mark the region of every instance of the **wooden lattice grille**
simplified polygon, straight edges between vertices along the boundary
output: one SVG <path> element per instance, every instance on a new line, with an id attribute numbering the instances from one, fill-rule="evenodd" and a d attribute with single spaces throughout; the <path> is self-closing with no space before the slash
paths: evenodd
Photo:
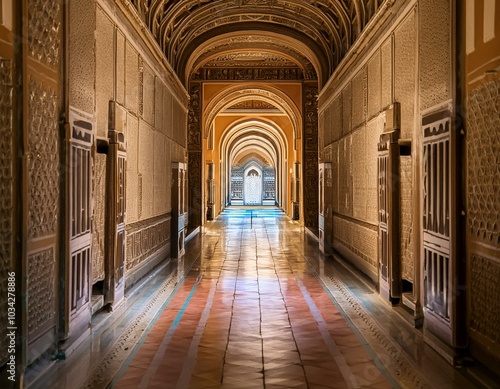
<path id="1" fill-rule="evenodd" d="M 450 197 L 451 177 L 450 166 L 451 162 L 450 145 L 450 118 L 445 118 L 434 122 L 424 127 L 423 160 L 423 216 L 424 248 L 424 304 L 426 309 L 446 320 L 450 318 L 451 279 L 450 243 Z"/>

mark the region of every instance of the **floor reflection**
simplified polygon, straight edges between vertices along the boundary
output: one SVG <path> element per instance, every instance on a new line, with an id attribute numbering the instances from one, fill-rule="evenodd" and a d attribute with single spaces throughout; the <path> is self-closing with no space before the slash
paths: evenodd
<path id="1" fill-rule="evenodd" d="M 223 212 L 218 219 L 205 225 L 199 234 L 187 243 L 185 256 L 158 269 L 128 291 L 125 304 L 114 313 L 102 312 L 94 317 L 92 334 L 66 361 L 50 362 L 48 373 L 29 383 L 32 388 L 102 388 L 106 387 L 127 388 L 307 388 L 474 387 L 464 374 L 458 373 L 426 346 L 419 331 L 411 327 L 379 299 L 377 294 L 334 256 L 324 256 L 319 252 L 317 241 L 303 230 L 299 223 L 290 221 L 278 208 L 232 207 Z"/>

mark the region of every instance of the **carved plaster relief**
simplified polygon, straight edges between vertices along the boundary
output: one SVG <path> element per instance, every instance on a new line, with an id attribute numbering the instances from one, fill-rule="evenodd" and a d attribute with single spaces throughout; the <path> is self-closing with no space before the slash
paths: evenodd
<path id="1" fill-rule="evenodd" d="M 170 215 L 166 214 L 150 219 L 130 224 L 126 226 L 127 236 L 127 245 L 126 272 L 130 272 L 160 250 L 165 249 L 170 241 Z"/>
<path id="2" fill-rule="evenodd" d="M 303 178 L 304 196 L 304 222 L 307 227 L 318 228 L 318 210 L 319 208 L 317 191 L 307 190 L 307 188 L 318 188 L 318 157 L 317 152 L 306 151 L 304 161 L 304 173 L 305 177 Z"/>
<path id="3" fill-rule="evenodd" d="M 421 110 L 425 110 L 446 101 L 451 98 L 451 74 L 452 70 L 451 61 L 451 41 L 450 32 L 452 31 L 451 20 L 451 5 L 449 0 L 442 1 L 426 0 L 419 0 L 419 19 L 420 27 L 419 32 L 420 100 Z"/>
<path id="4" fill-rule="evenodd" d="M 95 56 L 94 52 L 95 44 L 96 16 L 95 0 L 79 0 L 77 1 L 66 2 L 69 8 L 70 18 L 69 22 L 71 26 L 69 30 L 70 51 L 69 74 L 70 83 L 71 87 L 68 92 L 69 96 L 69 105 L 77 108 L 85 112 L 93 112 L 95 108 L 94 100 L 95 72 Z"/>
<path id="5" fill-rule="evenodd" d="M 139 88 L 140 73 L 139 64 L 139 56 L 137 52 L 128 41 L 126 41 L 125 50 L 126 61 L 125 64 L 125 107 L 134 113 L 139 113 L 139 93 L 142 93 L 142 88 Z"/>
<path id="6" fill-rule="evenodd" d="M 332 111 L 331 123 L 332 133 L 332 141 L 337 141 L 342 137 L 343 129 L 343 103 L 342 94 L 341 94 L 335 98 L 333 102 L 330 106 Z"/>
<path id="7" fill-rule="evenodd" d="M 201 120 L 201 101 L 200 103 L 201 93 L 200 84 L 194 82 L 190 89 L 190 100 L 188 114 L 188 137 L 188 149 L 201 149 L 201 128 L 200 124 Z"/>
<path id="8" fill-rule="evenodd" d="M 354 102 L 352 105 L 352 127 L 353 129 L 357 127 L 366 121 L 367 103 L 367 70 L 365 66 L 352 80 L 352 99 Z"/>
<path id="9" fill-rule="evenodd" d="M 166 128 L 164 125 L 163 117 L 168 114 L 163 110 L 163 93 L 165 88 L 160 78 L 155 76 L 154 83 L 154 88 L 155 92 L 154 99 L 154 122 L 156 130 L 166 134 Z"/>
<path id="10" fill-rule="evenodd" d="M 400 156 L 400 197 L 401 195 L 400 204 L 400 217 L 401 223 L 400 234 L 402 266 L 402 278 L 409 281 L 413 281 L 414 277 L 413 243 L 412 239 L 413 221 L 412 215 L 413 207 L 413 190 L 412 167 L 412 156 Z"/>
<path id="11" fill-rule="evenodd" d="M 353 157 L 352 160 L 353 164 L 352 169 L 352 177 L 353 185 L 352 189 L 353 193 L 353 217 L 363 220 L 366 220 L 366 215 L 367 179 L 366 168 L 368 164 L 365 143 L 365 128 L 363 127 L 358 130 L 354 131 L 352 135 L 352 153 Z"/>
<path id="12" fill-rule="evenodd" d="M 29 0 L 28 11 L 28 47 L 31 55 L 41 61 L 52 66 L 57 66 L 59 59 L 59 48 L 60 44 L 59 33 L 60 26 L 59 17 L 60 6 L 58 1 L 42 0 Z"/>
<path id="13" fill-rule="evenodd" d="M 483 84 L 469 92 L 467 98 L 466 124 L 467 138 L 467 219 L 469 252 L 467 260 L 470 273 L 469 286 L 470 290 L 469 305 L 470 313 L 469 330 L 471 339 L 480 343 L 482 349 L 498 350 L 500 327 L 500 289 L 498 281 L 500 277 L 500 266 L 497 255 L 500 244 L 500 228 L 499 224 L 500 214 L 500 138 L 498 129 L 500 128 L 500 79 L 485 81 Z"/>
<path id="14" fill-rule="evenodd" d="M 383 109 L 394 103 L 393 88 L 393 40 L 391 36 L 381 47 L 381 108 Z"/>
<path id="15" fill-rule="evenodd" d="M 189 226 L 196 227 L 200 225 L 202 218 L 202 179 L 202 171 L 203 167 L 201 149 L 199 151 L 191 150 L 189 151 L 188 160 L 188 167 L 189 193 Z"/>
<path id="16" fill-rule="evenodd" d="M 342 132 L 343 136 L 344 136 L 350 133 L 352 128 L 352 86 L 350 82 L 342 91 Z"/>
<path id="17" fill-rule="evenodd" d="M 93 209 L 92 232 L 92 283 L 104 279 L 105 234 L 105 199 L 106 177 L 106 155 L 97 153 L 94 155 L 93 172 Z"/>
<path id="18" fill-rule="evenodd" d="M 142 177 L 139 176 L 139 124 L 136 116 L 128 113 L 127 118 L 127 165 L 126 198 L 127 220 L 128 223 L 132 223 L 138 220 L 141 216 L 140 209 L 142 205 L 142 188 L 140 184 Z"/>
<path id="19" fill-rule="evenodd" d="M 142 177 L 142 201 L 139 206 L 142 211 L 141 214 L 143 218 L 149 218 L 155 215 L 153 210 L 154 200 L 154 143 L 154 129 L 142 120 L 139 120 L 139 126 L 138 139 L 139 143 L 138 152 L 138 172 Z"/>
<path id="20" fill-rule="evenodd" d="M 53 318 L 55 314 L 55 303 L 54 284 L 56 273 L 55 262 L 55 252 L 54 247 L 29 255 L 28 260 L 28 296 L 30 297 L 28 300 L 28 333 L 32 333 L 45 323 Z"/>
<path id="21" fill-rule="evenodd" d="M 417 28 L 415 20 L 415 11 L 412 11 L 395 32 L 395 39 L 394 60 L 395 64 L 394 75 L 394 85 L 395 101 L 399 102 L 401 106 L 401 132 L 400 137 L 403 139 L 412 139 L 415 120 L 414 116 L 415 112 L 416 80 L 416 32 Z"/>
<path id="22" fill-rule="evenodd" d="M 198 69 L 214 58 L 221 58 L 221 53 L 237 49 L 239 52 L 247 50 L 258 50 L 261 52 L 279 52 L 294 60 L 294 67 L 298 65 L 300 68 L 304 78 L 313 80 L 317 79 L 316 71 L 310 60 L 295 49 L 275 41 L 271 37 L 255 36 L 244 36 L 231 38 L 213 46 L 199 55 L 193 65 L 193 69 Z M 194 72 L 192 78 L 200 78 L 199 72 Z M 222 62 L 220 66 L 227 66 L 227 64 L 222 65 Z"/>
<path id="23" fill-rule="evenodd" d="M 197 80 L 216 80 L 220 81 L 222 80 L 231 81 L 254 80 L 301 80 L 304 78 L 301 70 L 297 68 L 203 68 L 193 75 L 192 79 Z"/>
<path id="24" fill-rule="evenodd" d="M 322 0 L 311 2 L 305 2 L 297 0 L 288 0 L 256 1 L 252 0 L 212 1 L 200 1 L 190 0 L 179 3 L 172 0 L 141 0 L 132 2 L 137 10 L 138 17 L 146 23 L 153 35 L 165 52 L 169 61 L 176 66 L 183 62 L 181 58 L 188 58 L 192 49 L 192 44 L 195 40 L 217 28 L 232 28 L 236 24 L 261 24 L 263 29 L 273 29 L 278 30 L 283 28 L 294 29 L 300 40 L 314 42 L 320 54 L 328 63 L 326 67 L 330 73 L 362 31 L 370 19 L 380 10 L 385 11 L 393 5 L 394 1 L 385 1 L 385 7 L 380 7 L 380 0 L 371 0 L 365 3 L 357 0 L 341 1 Z"/>
<path id="25" fill-rule="evenodd" d="M 306 142 L 305 147 L 306 150 L 317 150 L 318 144 L 318 118 L 317 99 L 318 89 L 315 87 L 304 86 L 304 137 Z"/>
<path id="26" fill-rule="evenodd" d="M 340 216 L 334 216 L 333 227 L 333 235 L 335 240 L 356 255 L 364 260 L 372 269 L 376 269 L 377 265 L 378 251 L 378 232 L 375 226 L 367 226 L 360 225 Z"/>
<path id="27" fill-rule="evenodd" d="M 216 57 L 207 62 L 203 67 L 297 67 L 296 63 L 281 55 L 257 51 L 247 51 L 245 52 L 227 53 Z"/>
<path id="28" fill-rule="evenodd" d="M 96 63 L 95 76 L 96 81 L 95 90 L 96 108 L 95 106 L 97 135 L 104 138 L 107 137 L 108 125 L 108 102 L 113 99 L 114 91 L 114 70 L 115 66 L 114 49 L 114 24 L 108 17 L 103 10 L 97 7 L 96 19 L 95 59 Z"/>
<path id="29" fill-rule="evenodd" d="M 228 109 L 254 109 L 258 110 L 265 109 L 275 109 L 275 107 L 273 104 L 257 100 L 249 100 L 245 101 L 242 101 L 235 104 L 229 107 Z"/>
<path id="30" fill-rule="evenodd" d="M 170 185 L 167 192 L 167 183 L 165 177 L 167 169 L 168 163 L 166 156 L 165 148 L 166 138 L 161 132 L 155 131 L 154 136 L 153 154 L 154 156 L 154 200 L 153 209 L 154 215 L 162 214 L 170 210 L 166 208 L 165 200 L 170 193 Z"/>
<path id="31" fill-rule="evenodd" d="M 56 235 L 59 209 L 59 186 L 58 127 L 57 106 L 58 98 L 51 89 L 33 79 L 29 80 L 29 109 L 28 113 L 29 127 L 29 159 L 28 163 L 29 179 L 29 238 L 32 239 L 48 235 Z"/>
<path id="32" fill-rule="evenodd" d="M 143 110 L 142 114 L 145 121 L 154 126 L 155 122 L 154 120 L 155 108 L 155 79 L 154 74 L 152 70 L 148 65 L 144 65 L 143 80 Z"/>
<path id="33" fill-rule="evenodd" d="M 478 255 L 474 255 L 470 258 L 471 264 L 471 301 L 474 301 L 471 305 L 471 315 L 470 324 L 471 328 L 497 344 L 500 343 L 499 337 L 500 331 L 500 285 L 498 281 L 500 278 L 500 264 L 496 262 Z"/>
<path id="34" fill-rule="evenodd" d="M 488 83 L 472 91 L 468 97 L 467 123 L 468 133 L 468 202 L 469 206 L 468 213 L 468 222 L 470 233 L 474 239 L 493 247 L 500 247 L 500 156 L 500 138 L 498 130 L 500 126 L 500 107 L 498 103 L 500 99 L 500 79 Z"/>
<path id="35" fill-rule="evenodd" d="M 381 109 L 381 57 L 380 50 L 377 50 L 373 57 L 369 60 L 367 71 L 368 83 L 367 120 L 373 117 L 379 113 Z"/>

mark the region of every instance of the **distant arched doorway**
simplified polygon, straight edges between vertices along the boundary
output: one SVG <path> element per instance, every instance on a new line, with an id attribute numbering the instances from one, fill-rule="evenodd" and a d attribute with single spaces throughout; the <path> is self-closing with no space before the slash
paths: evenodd
<path id="1" fill-rule="evenodd" d="M 262 173 L 259 168 L 255 166 L 251 166 L 245 171 L 244 180 L 244 205 L 262 205 Z"/>

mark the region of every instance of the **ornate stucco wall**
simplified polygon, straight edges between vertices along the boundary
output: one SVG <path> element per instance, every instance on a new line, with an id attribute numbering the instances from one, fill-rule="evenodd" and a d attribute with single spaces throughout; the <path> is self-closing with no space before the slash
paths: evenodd
<path id="1" fill-rule="evenodd" d="M 468 300 L 468 326 L 472 355 L 493 369 L 497 369 L 500 359 L 500 228 L 499 224 L 500 196 L 500 89 L 499 69 L 500 65 L 500 6 L 496 1 L 467 2 L 462 10 L 466 17 L 462 21 L 466 27 L 463 32 L 464 70 L 462 99 L 466 145 L 464 152 L 466 181 L 465 201 L 467 249 L 466 259 L 468 276 L 467 292 Z"/>
<path id="2" fill-rule="evenodd" d="M 333 221 L 332 241 L 335 249 L 342 253 L 371 278 L 376 281 L 378 274 L 378 254 L 377 145 L 384 128 L 384 110 L 394 102 L 401 102 L 401 122 L 402 136 L 411 140 L 415 129 L 416 78 L 416 39 L 417 33 L 416 12 L 414 8 L 409 7 L 403 12 L 401 8 L 394 12 L 391 27 L 385 30 L 381 28 L 375 33 L 361 35 L 357 57 L 344 60 L 351 66 L 342 67 L 342 63 L 320 94 L 319 103 L 319 113 L 322 118 L 320 131 L 324 134 L 320 142 L 324 144 L 324 156 L 320 162 L 332 162 L 334 182 L 332 199 Z M 384 17 L 377 23 L 384 25 Z M 411 162 L 403 167 L 411 169 Z"/>
<path id="3" fill-rule="evenodd" d="M 136 28 L 127 28 L 122 15 L 113 13 L 113 4 L 103 1 L 96 5 L 95 76 L 95 107 L 96 137 L 103 138 L 107 137 L 108 101 L 115 100 L 126 109 L 127 174 L 126 178 L 127 218 L 127 236 L 126 273 L 131 274 L 136 270 L 145 266 L 149 260 L 157 260 L 169 256 L 171 197 L 171 162 L 185 162 L 187 99 L 171 77 L 167 77 L 168 72 L 158 60 L 157 55 L 146 46 Z M 102 220 L 105 204 L 95 182 L 94 217 L 96 221 Z M 104 165 L 96 162 L 94 180 L 102 179 Z M 94 223 L 94 236 L 102 236 L 103 223 Z M 94 263 L 102 265 L 103 257 L 99 250 L 94 250 Z"/>

